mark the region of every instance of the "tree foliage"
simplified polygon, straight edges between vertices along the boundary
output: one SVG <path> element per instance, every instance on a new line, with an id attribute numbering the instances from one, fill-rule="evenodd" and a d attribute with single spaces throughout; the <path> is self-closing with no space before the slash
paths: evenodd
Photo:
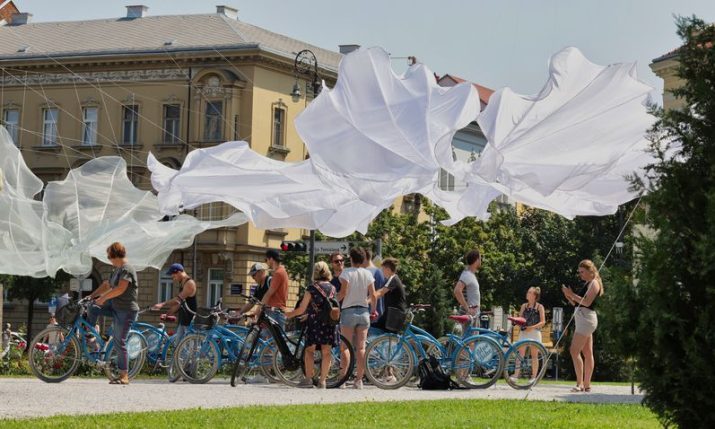
<path id="1" fill-rule="evenodd" d="M 647 223 L 653 232 L 639 239 L 640 259 L 638 275 L 637 304 L 639 312 L 638 340 L 634 345 L 639 364 L 639 378 L 646 392 L 645 402 L 662 417 L 665 423 L 675 423 L 681 427 L 712 427 L 715 423 L 715 397 L 710 389 L 715 383 L 715 369 L 712 365 L 715 347 L 715 282 L 715 152 L 715 28 L 698 18 L 677 18 L 678 34 L 684 43 L 676 53 L 679 66 L 677 73 L 683 84 L 672 93 L 685 104 L 683 108 L 668 111 L 656 110 L 658 120 L 653 130 L 654 151 L 660 159 L 650 170 L 650 175 L 657 179 L 647 198 L 648 210 Z M 666 155 L 668 150 L 675 150 L 677 156 L 673 158 Z"/>

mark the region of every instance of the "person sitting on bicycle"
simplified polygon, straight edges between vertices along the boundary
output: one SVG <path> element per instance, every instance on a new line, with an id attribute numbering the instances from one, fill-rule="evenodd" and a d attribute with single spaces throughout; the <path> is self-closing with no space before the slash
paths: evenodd
<path id="1" fill-rule="evenodd" d="M 286 318 L 292 318 L 307 313 L 307 331 L 304 358 L 305 378 L 297 387 L 313 388 L 314 354 L 316 347 L 320 346 L 322 356 L 318 388 L 325 388 L 328 374 L 332 361 L 331 349 L 339 345 L 340 337 L 338 325 L 328 324 L 321 316 L 321 309 L 327 299 L 336 295 L 334 286 L 330 283 L 331 273 L 327 263 L 321 261 L 314 264 L 314 284 L 307 288 L 298 308 L 290 311 L 284 308 Z"/>
<path id="2" fill-rule="evenodd" d="M 176 344 L 180 341 L 187 332 L 197 308 L 196 292 L 197 288 L 195 281 L 189 276 L 185 272 L 183 265 L 174 262 L 167 271 L 167 274 L 171 275 L 172 280 L 180 284 L 179 294 L 173 299 L 155 304 L 152 308 L 154 310 L 159 310 L 163 307 L 169 305 L 168 313 L 173 314 L 178 313 L 178 323 L 176 333 Z"/>
<path id="3" fill-rule="evenodd" d="M 87 320 L 90 325 L 95 325 L 97 320 L 100 315 L 113 317 L 113 342 L 118 355 L 119 378 L 110 381 L 110 384 L 129 384 L 128 373 L 128 363 L 127 340 L 131 325 L 137 318 L 139 310 L 138 299 L 138 283 L 136 270 L 128 262 L 126 256 L 126 248 L 120 242 L 114 242 L 107 249 L 107 257 L 115 269 L 108 280 L 104 282 L 89 296 L 95 299 L 95 303 L 89 308 Z"/>
<path id="4" fill-rule="evenodd" d="M 257 286 L 252 295 L 256 300 L 261 301 L 269 289 L 271 284 L 272 276 L 268 275 L 268 267 L 262 263 L 256 263 L 251 266 L 248 275 L 256 282 Z M 244 314 L 247 316 L 251 316 L 255 315 L 258 309 L 254 302 L 249 301 L 240 308 L 239 313 Z"/>

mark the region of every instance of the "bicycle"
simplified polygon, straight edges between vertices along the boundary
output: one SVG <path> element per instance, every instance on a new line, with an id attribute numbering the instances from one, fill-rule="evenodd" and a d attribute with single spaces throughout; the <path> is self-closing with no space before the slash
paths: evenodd
<path id="1" fill-rule="evenodd" d="M 506 331 L 495 331 L 474 326 L 474 316 L 464 315 L 456 315 L 448 317 L 464 325 L 464 336 L 477 335 L 484 335 L 494 339 L 504 351 L 504 358 L 505 362 L 503 373 L 506 382 L 513 388 L 521 390 L 533 387 L 544 377 L 544 367 L 547 363 L 548 353 L 545 347 L 540 342 L 533 340 L 523 340 L 512 343 Z M 508 320 L 517 325 L 521 325 L 526 322 L 521 318 L 509 316 Z M 488 311 L 481 314 L 489 314 Z"/>
<path id="2" fill-rule="evenodd" d="M 305 373 L 304 365 L 305 339 L 307 332 L 307 325 L 303 323 L 298 331 L 286 333 L 274 319 L 266 315 L 265 311 L 261 311 L 251 327 L 239 352 L 238 358 L 235 363 L 231 378 L 231 385 L 235 387 L 238 380 L 244 378 L 252 357 L 256 350 L 261 331 L 267 330 L 274 342 L 276 350 L 273 356 L 273 368 L 277 376 L 286 384 L 290 386 L 297 386 L 303 378 Z M 351 376 L 355 365 L 355 352 L 349 341 L 340 334 L 340 345 L 332 348 L 331 353 L 332 359 L 330 369 L 326 383 L 326 388 L 338 388 Z M 316 348 L 314 359 L 314 385 L 320 371 L 322 356 L 320 350 Z M 242 296 L 257 305 L 262 306 L 261 302 L 254 297 Z M 348 360 L 343 366 L 343 350 L 347 350 Z"/>
<path id="3" fill-rule="evenodd" d="M 373 339 L 368 346 L 366 352 L 366 375 L 373 384 L 382 389 L 396 389 L 403 386 L 415 376 L 419 360 L 426 359 L 431 355 L 435 357 L 446 372 L 453 374 L 460 384 L 469 388 L 486 388 L 495 384 L 502 372 L 504 363 L 504 354 L 498 343 L 493 339 L 483 335 L 476 335 L 465 338 L 450 334 L 446 338 L 446 345 L 442 343 L 426 331 L 412 324 L 415 313 L 427 309 L 430 305 L 412 304 L 408 310 L 404 327 L 400 333 L 386 333 Z"/>
<path id="4" fill-rule="evenodd" d="M 81 361 L 88 363 L 103 371 L 108 378 L 113 380 L 119 377 L 117 362 L 118 355 L 113 345 L 111 326 L 107 333 L 108 337 L 106 341 L 86 320 L 84 316 L 91 302 L 89 298 L 84 298 L 76 302 L 72 302 L 64 306 L 57 316 L 59 324 L 45 329 L 35 336 L 29 348 L 28 359 L 33 374 L 44 382 L 53 383 L 64 381 L 75 373 Z M 128 376 L 133 379 L 141 369 L 146 358 L 146 340 L 139 331 L 130 330 L 127 340 L 128 360 Z"/>
<path id="5" fill-rule="evenodd" d="M 177 373 L 191 383 L 202 384 L 211 380 L 224 365 L 236 362 L 245 337 L 248 333 L 249 329 L 236 325 L 217 325 L 218 320 L 222 317 L 232 320 L 231 315 L 221 310 L 221 300 L 217 305 L 207 310 L 208 315 L 194 313 L 193 332 L 185 336 L 177 345 L 174 355 L 174 365 L 177 369 Z M 275 380 L 275 376 L 271 373 L 273 357 L 273 349 L 270 341 L 259 339 L 259 346 L 256 358 L 249 361 L 249 367 L 260 370 L 268 380 Z"/>
<path id="6" fill-rule="evenodd" d="M 165 368 L 170 382 L 174 382 L 178 380 L 180 376 L 172 365 L 174 352 L 178 338 L 175 334 L 169 335 L 165 328 L 165 324 L 160 322 L 159 327 L 143 322 L 133 322 L 132 329 L 139 332 L 144 336 L 147 343 L 147 347 L 146 362 L 150 365 L 152 373 L 157 373 Z M 161 314 L 160 317 L 161 322 L 174 322 L 178 319 L 174 316 L 166 314 Z M 188 331 L 191 332 L 191 326 Z"/>
<path id="7" fill-rule="evenodd" d="M 16 354 L 21 355 L 27 347 L 27 343 L 24 337 L 21 333 L 12 331 L 10 329 L 10 323 L 7 324 L 7 329 L 2 332 L 2 340 L 0 343 L 1 348 L 0 351 L 0 360 L 6 357 L 10 358 Z"/>

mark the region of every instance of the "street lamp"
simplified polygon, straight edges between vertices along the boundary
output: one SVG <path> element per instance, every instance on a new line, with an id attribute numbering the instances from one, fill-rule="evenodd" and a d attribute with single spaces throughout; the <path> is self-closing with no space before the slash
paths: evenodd
<path id="1" fill-rule="evenodd" d="M 306 97 L 308 85 L 311 85 L 315 96 L 318 95 L 322 87 L 318 72 L 318 62 L 316 56 L 311 50 L 306 49 L 297 53 L 294 62 L 294 70 L 295 82 L 290 94 L 293 100 L 296 101 L 301 98 L 301 93 L 299 79 L 302 75 L 306 77 Z"/>
<path id="2" fill-rule="evenodd" d="M 306 103 L 309 83 L 312 87 L 314 97 L 320 93 L 322 86 L 318 72 L 318 62 L 316 56 L 311 50 L 305 49 L 297 53 L 294 62 L 294 66 L 293 70 L 295 78 L 295 82 L 290 94 L 293 101 L 296 102 L 300 99 L 301 95 L 299 80 L 300 75 L 306 77 Z M 315 261 L 315 230 L 310 230 L 310 234 L 309 263 L 306 271 L 307 277 L 307 283 L 306 287 L 312 283 L 313 273 L 313 268 Z"/>

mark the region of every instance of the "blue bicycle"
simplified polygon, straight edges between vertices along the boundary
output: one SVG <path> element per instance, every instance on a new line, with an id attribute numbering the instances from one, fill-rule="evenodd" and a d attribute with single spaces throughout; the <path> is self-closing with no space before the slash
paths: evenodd
<path id="1" fill-rule="evenodd" d="M 475 335 L 465 338 L 449 334 L 445 345 L 426 331 L 412 324 L 415 312 L 430 308 L 430 305 L 410 305 L 405 326 L 401 333 L 386 333 L 371 340 L 366 350 L 366 376 L 376 386 L 383 389 L 395 389 L 403 386 L 414 378 L 419 360 L 434 356 L 445 371 L 452 374 L 460 384 L 470 388 L 488 388 L 500 378 L 504 365 L 504 354 L 502 348 L 493 338 L 483 335 Z"/>
<path id="2" fill-rule="evenodd" d="M 158 327 L 148 323 L 142 322 L 133 322 L 132 329 L 139 332 L 144 336 L 147 343 L 147 363 L 153 373 L 163 372 L 165 368 L 170 382 L 176 382 L 180 376 L 173 368 L 173 356 L 177 343 L 178 339 L 176 335 L 169 335 L 165 328 L 164 322 L 176 322 L 176 317 L 171 315 L 161 314 L 160 318 L 161 322 Z M 188 332 L 192 332 L 191 325 Z"/>
<path id="3" fill-rule="evenodd" d="M 43 381 L 50 383 L 61 382 L 73 375 L 78 368 L 81 361 L 87 362 L 104 371 L 108 378 L 115 379 L 119 376 L 117 361 L 118 354 L 113 345 L 111 328 L 107 333 L 108 337 L 106 341 L 83 317 L 91 301 L 87 297 L 77 302 L 72 302 L 63 307 L 57 315 L 59 325 L 48 327 L 35 336 L 28 351 L 29 364 L 34 375 Z M 129 357 L 128 377 L 133 378 L 140 371 L 146 358 L 147 343 L 142 334 L 134 330 L 130 330 L 127 340 L 127 348 Z"/>

